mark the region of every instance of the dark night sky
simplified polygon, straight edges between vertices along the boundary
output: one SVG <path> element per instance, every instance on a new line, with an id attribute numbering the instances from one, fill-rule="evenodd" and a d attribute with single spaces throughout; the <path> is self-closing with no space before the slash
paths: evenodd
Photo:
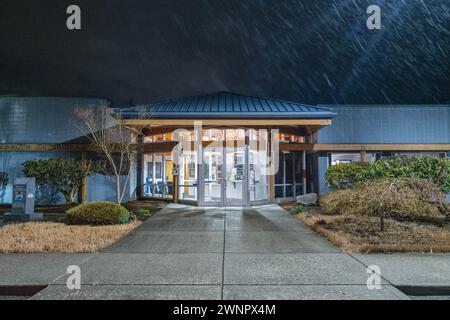
<path id="1" fill-rule="evenodd" d="M 450 2 L 446 0 L 279 0 L 224 0 L 220 1 L 172 0 L 155 1 L 121 0 L 0 0 L 0 94 L 90 96 L 107 97 L 117 105 L 130 103 L 142 103 L 225 90 L 245 94 L 289 100 L 312 104 L 331 103 L 450 103 Z M 65 28 L 66 9 L 69 4 L 78 4 L 82 10 L 82 31 L 70 31 Z M 369 31 L 366 27 L 366 7 L 372 3 L 382 7 L 382 31 Z"/>

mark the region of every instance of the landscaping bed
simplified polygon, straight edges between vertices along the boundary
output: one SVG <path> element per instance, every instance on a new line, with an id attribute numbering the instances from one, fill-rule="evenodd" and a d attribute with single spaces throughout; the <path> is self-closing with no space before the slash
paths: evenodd
<path id="1" fill-rule="evenodd" d="M 135 213 L 137 217 L 138 220 L 143 221 L 144 221 L 149 217 L 155 214 L 166 206 L 167 206 L 168 202 L 164 201 L 152 200 L 137 200 L 135 201 L 131 201 L 125 204 L 124 203 L 124 207 L 128 209 L 130 211 Z M 149 216 L 146 211 L 147 211 L 151 214 Z"/>
<path id="2" fill-rule="evenodd" d="M 168 203 L 164 201 L 148 200 L 135 200 L 122 205 L 130 211 L 135 213 L 137 220 L 144 221 L 157 212 L 166 206 Z M 42 212 L 43 214 L 44 221 L 55 222 L 63 222 L 65 218 L 65 212 L 70 209 L 76 206 L 78 204 L 71 204 L 67 205 L 38 205 L 34 208 L 36 212 Z M 0 215 L 4 213 L 11 212 L 11 204 L 0 204 Z M 142 209 L 148 210 L 148 214 L 140 210 Z M 142 214 L 138 213 L 142 212 Z"/>
<path id="3" fill-rule="evenodd" d="M 43 213 L 43 217 L 44 221 L 55 222 L 63 222 L 65 216 L 65 212 L 76 205 L 77 204 L 72 204 L 70 205 L 47 205 L 45 206 L 39 205 L 35 207 L 35 211 Z M 0 208 L 0 215 L 9 212 L 11 212 L 11 205 L 1 205 Z"/>
<path id="4" fill-rule="evenodd" d="M 410 252 L 422 253 L 437 252 L 450 252 L 450 227 L 444 223 L 431 220 L 422 222 L 406 221 L 401 221 L 389 218 L 385 220 L 385 230 L 380 232 L 380 220 L 376 217 L 341 215 L 332 215 L 324 214 L 320 207 L 305 207 L 303 212 L 296 214 L 296 217 L 308 226 L 331 242 L 345 251 L 359 253 L 379 253 Z M 280 204 L 284 208 L 292 214 L 296 206 L 295 202 Z"/>
<path id="5" fill-rule="evenodd" d="M 163 208 L 168 204 L 162 201 L 133 201 L 123 205 L 131 214 L 129 223 L 121 223 L 105 225 L 94 225 L 94 220 L 83 223 L 76 221 L 69 225 L 65 211 L 69 211 L 76 206 L 55 206 L 37 207 L 35 211 L 44 212 L 44 221 L 40 222 L 11 223 L 0 226 L 0 253 L 36 253 L 40 252 L 57 253 L 80 253 L 95 252 L 103 249 L 120 239 L 137 227 L 144 221 Z M 5 206 L 1 209 L 10 209 Z M 101 221 L 98 224 L 106 224 Z"/>
<path id="6" fill-rule="evenodd" d="M 450 205 L 446 199 L 450 189 L 450 159 L 429 157 L 393 157 L 386 159 L 380 159 L 372 163 L 353 163 L 332 165 L 327 169 L 326 179 L 331 191 L 320 196 L 317 207 L 303 207 L 292 203 L 282 205 L 289 211 L 314 230 L 344 250 L 352 252 L 385 252 L 450 252 Z"/>
<path id="7" fill-rule="evenodd" d="M 36 253 L 40 252 L 57 253 L 76 253 L 95 252 L 107 247 L 127 234 L 141 224 L 140 220 L 125 224 L 102 226 L 91 226 L 67 225 L 63 223 L 47 222 L 31 222 L 7 224 L 0 228 L 0 253 Z"/>

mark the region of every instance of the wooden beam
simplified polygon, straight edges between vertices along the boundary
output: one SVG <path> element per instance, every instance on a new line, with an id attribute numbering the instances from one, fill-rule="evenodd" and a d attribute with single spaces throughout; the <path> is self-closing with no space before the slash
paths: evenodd
<path id="1" fill-rule="evenodd" d="M 279 141 L 279 150 L 282 151 L 313 151 L 314 144 L 302 143 L 291 143 Z"/>
<path id="2" fill-rule="evenodd" d="M 286 125 L 290 126 L 295 125 L 305 125 L 326 126 L 331 125 L 331 119 L 123 119 L 123 124 L 131 126 L 193 126 L 195 121 L 201 121 L 203 126 L 261 126 L 263 127 L 268 125 L 273 126 Z"/>
<path id="3" fill-rule="evenodd" d="M 356 152 L 363 151 L 450 151 L 450 144 L 319 144 L 289 143 L 280 142 L 279 147 L 281 151 L 339 151 L 343 152 L 346 151 L 352 151 Z"/>
<path id="4" fill-rule="evenodd" d="M 173 148 L 177 145 L 177 142 L 173 141 L 164 141 L 160 142 L 148 143 L 144 143 L 137 145 L 137 147 L 141 152 L 171 152 Z"/>
<path id="5" fill-rule="evenodd" d="M 295 143 L 289 143 L 280 141 L 279 145 L 280 151 L 356 151 L 418 151 L 450 151 L 450 144 L 325 144 Z M 31 152 L 54 151 L 62 152 L 71 151 L 76 151 L 80 152 L 87 151 L 96 151 L 95 146 L 88 144 L 43 144 L 21 143 L 15 144 L 0 144 L 0 152 Z M 154 151 L 159 151 L 164 152 L 169 151 L 178 143 L 174 141 L 164 141 L 162 142 L 135 144 L 134 148 L 143 148 L 140 150 L 149 152 Z M 204 142 L 204 144 L 209 144 L 212 142 Z"/>
<path id="6" fill-rule="evenodd" d="M 0 144 L 0 152 L 22 152 L 45 151 L 63 151 L 61 152 L 68 151 L 95 151 L 94 145 L 86 144 L 57 144 L 51 143 L 47 144 L 29 143 L 14 143 L 10 144 Z"/>
<path id="7" fill-rule="evenodd" d="M 286 133 L 306 136 L 312 134 L 324 126 L 304 126 L 270 126 L 268 125 L 261 129 L 279 129 L 279 133 Z M 158 126 L 156 127 L 148 127 L 144 129 L 144 134 L 147 136 L 162 134 L 171 133 L 178 129 L 192 130 L 195 127 L 191 126 Z M 210 129 L 224 129 L 236 127 L 236 126 L 203 126 L 203 129 L 207 130 Z M 253 126 L 247 125 L 246 128 L 260 129 L 262 126 Z M 131 125 L 127 127 L 132 128 Z"/>

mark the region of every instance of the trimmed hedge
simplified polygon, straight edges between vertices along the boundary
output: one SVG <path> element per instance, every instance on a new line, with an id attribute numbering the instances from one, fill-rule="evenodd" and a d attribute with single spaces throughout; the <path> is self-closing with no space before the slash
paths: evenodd
<path id="1" fill-rule="evenodd" d="M 93 203 L 81 204 L 71 209 L 66 212 L 66 220 L 67 224 L 80 225 L 107 225 L 128 223 L 131 216 L 129 211 L 122 206 L 111 202 L 91 202 Z"/>

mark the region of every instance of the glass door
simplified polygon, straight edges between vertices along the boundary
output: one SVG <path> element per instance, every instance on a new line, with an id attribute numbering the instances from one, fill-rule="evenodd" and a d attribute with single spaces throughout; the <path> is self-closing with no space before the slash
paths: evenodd
<path id="1" fill-rule="evenodd" d="M 224 203 L 225 206 L 244 206 L 245 204 L 244 190 L 246 173 L 245 170 L 245 147 L 224 147 L 225 170 L 225 174 Z"/>
<path id="2" fill-rule="evenodd" d="M 222 176 L 223 168 L 223 147 L 216 147 L 214 148 L 205 148 L 203 151 L 203 172 L 204 188 L 203 186 L 204 193 L 203 204 L 207 206 L 221 206 L 223 202 L 223 180 Z"/>
<path id="3" fill-rule="evenodd" d="M 224 141 L 220 141 L 213 142 L 202 148 L 202 158 L 200 179 L 201 179 L 199 191 L 201 195 L 199 202 L 201 206 L 217 206 L 221 207 L 230 206 L 246 206 L 248 202 L 248 169 L 246 165 L 248 162 L 248 148 L 245 144 L 245 130 L 241 129 L 226 129 L 221 131 L 221 137 L 227 137 Z"/>

